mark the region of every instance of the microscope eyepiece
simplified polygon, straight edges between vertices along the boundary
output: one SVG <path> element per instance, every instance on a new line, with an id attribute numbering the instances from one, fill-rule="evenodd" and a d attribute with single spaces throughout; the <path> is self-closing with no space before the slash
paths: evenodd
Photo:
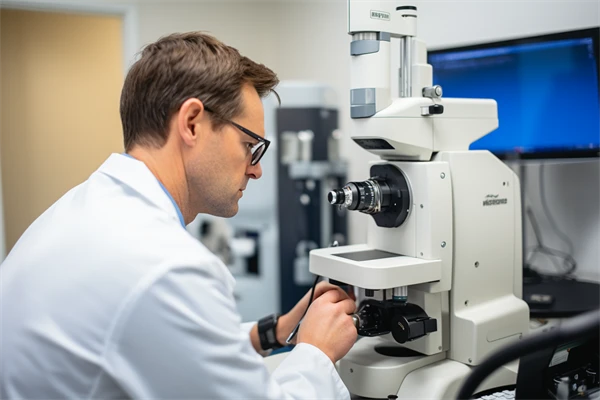
<path id="1" fill-rule="evenodd" d="M 345 195 L 343 190 L 340 189 L 336 189 L 331 191 L 328 193 L 328 202 L 333 205 L 339 205 L 344 204 L 345 200 Z"/>

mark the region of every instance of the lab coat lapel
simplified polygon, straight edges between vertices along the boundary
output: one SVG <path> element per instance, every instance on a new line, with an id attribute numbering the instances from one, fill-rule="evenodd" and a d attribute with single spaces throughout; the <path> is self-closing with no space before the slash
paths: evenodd
<path id="1" fill-rule="evenodd" d="M 143 162 L 122 154 L 118 154 L 114 153 L 101 165 L 97 172 L 105 174 L 126 185 L 153 204 L 168 213 L 170 217 L 180 224 L 179 218 L 173 204 L 167 195 L 162 189 L 158 180 L 146 166 Z"/>

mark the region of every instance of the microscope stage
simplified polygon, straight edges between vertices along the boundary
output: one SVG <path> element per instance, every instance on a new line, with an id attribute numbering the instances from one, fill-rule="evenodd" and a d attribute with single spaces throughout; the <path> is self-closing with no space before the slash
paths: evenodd
<path id="1" fill-rule="evenodd" d="M 392 253 L 372 248 L 365 244 L 326 248 L 310 251 L 310 272 L 314 274 L 332 279 L 365 289 L 385 289 L 438 281 L 441 279 L 441 260 L 426 260 Z"/>

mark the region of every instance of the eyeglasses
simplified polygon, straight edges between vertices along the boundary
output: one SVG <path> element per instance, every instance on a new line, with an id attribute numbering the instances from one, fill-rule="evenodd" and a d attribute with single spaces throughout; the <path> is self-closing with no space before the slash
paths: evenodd
<path id="1" fill-rule="evenodd" d="M 270 144 L 270 141 L 260 136 L 246 128 L 230 120 L 225 119 L 218 116 L 215 112 L 208 108 L 204 107 L 205 110 L 213 114 L 214 114 L 225 122 L 229 123 L 244 133 L 248 135 L 259 142 L 253 145 L 250 149 L 251 155 L 252 153 L 251 165 L 255 165 L 259 162 L 266 152 Z"/>

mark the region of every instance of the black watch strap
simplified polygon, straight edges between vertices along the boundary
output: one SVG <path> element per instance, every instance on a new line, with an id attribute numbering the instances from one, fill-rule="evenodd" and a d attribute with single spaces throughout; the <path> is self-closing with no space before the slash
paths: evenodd
<path id="1" fill-rule="evenodd" d="M 284 347 L 277 341 L 277 337 L 276 332 L 277 324 L 280 314 L 273 314 L 263 318 L 258 321 L 258 332 L 260 343 L 262 350 L 278 349 Z"/>

